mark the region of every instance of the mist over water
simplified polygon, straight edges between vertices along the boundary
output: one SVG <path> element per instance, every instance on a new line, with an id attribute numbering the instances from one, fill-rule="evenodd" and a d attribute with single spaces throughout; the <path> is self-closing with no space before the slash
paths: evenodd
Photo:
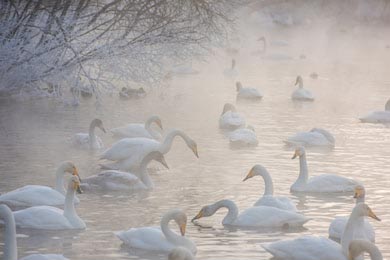
<path id="1" fill-rule="evenodd" d="M 64 160 L 73 161 L 78 168 L 81 177 L 99 173 L 98 160 L 99 154 L 73 149 L 68 141 L 75 133 L 88 131 L 90 121 L 96 117 L 102 119 L 107 130 L 133 122 L 143 122 L 151 115 L 160 115 L 165 131 L 174 128 L 181 129 L 197 142 L 200 159 L 196 158 L 181 139 L 175 140 L 171 150 L 165 157 L 170 169 L 164 169 L 155 162 L 152 167 L 160 169 L 151 175 L 156 187 L 152 192 L 138 194 L 108 193 L 86 193 L 78 196 L 81 201 L 77 208 L 78 215 L 87 223 L 87 230 L 79 232 L 44 232 L 17 230 L 19 257 L 36 252 L 47 253 L 60 253 L 73 260 L 90 259 L 98 260 L 117 259 L 166 259 L 164 255 L 146 254 L 122 247 L 120 241 L 112 232 L 136 227 L 158 225 L 163 214 L 171 208 L 183 208 L 190 219 L 205 205 L 227 198 L 233 200 L 241 210 L 248 208 L 263 194 L 264 185 L 261 177 L 241 182 L 254 164 L 261 164 L 267 168 L 272 176 L 276 195 L 284 195 L 293 199 L 299 211 L 311 219 L 303 229 L 295 230 L 252 231 L 223 229 L 221 222 L 227 210 L 220 210 L 214 217 L 200 219 L 198 227 L 188 221 L 186 236 L 196 243 L 198 250 L 196 259 L 270 259 L 269 255 L 259 246 L 263 243 L 306 235 L 328 236 L 328 226 L 335 216 L 349 215 L 355 202 L 351 195 L 298 196 L 290 194 L 289 188 L 299 175 L 299 161 L 291 159 L 293 151 L 285 147 L 282 141 L 298 131 L 307 131 L 314 127 L 325 128 L 335 135 L 336 145 L 332 150 L 307 150 L 309 174 L 313 176 L 323 173 L 334 173 L 361 181 L 366 189 L 366 202 L 383 221 L 370 220 L 376 230 L 376 243 L 385 259 L 390 259 L 390 195 L 390 127 L 379 124 L 363 124 L 357 119 L 375 110 L 382 110 L 390 95 L 390 29 L 388 25 L 326 19 L 312 20 L 314 15 L 306 19 L 299 13 L 293 13 L 304 22 L 287 26 L 258 22 L 265 18 L 258 13 L 245 9 L 239 15 L 236 30 L 225 45 L 239 50 L 238 54 L 230 55 L 221 48 L 201 62 L 193 61 L 192 66 L 199 74 L 183 76 L 174 76 L 162 86 L 150 90 L 146 98 L 127 101 L 119 100 L 117 96 L 105 96 L 102 104 L 96 105 L 95 100 L 84 100 L 79 107 L 67 106 L 54 100 L 0 101 L 0 192 L 4 193 L 28 184 L 55 185 L 55 168 Z M 238 110 L 255 129 L 259 142 L 258 147 L 245 149 L 231 149 L 226 134 L 218 129 L 218 121 L 223 105 L 228 102 L 235 104 Z M 236 102 L 235 80 L 241 81 L 244 86 L 257 87 L 265 96 L 260 102 Z M 295 103 L 290 98 L 297 74 L 302 76 L 304 84 L 316 97 L 315 102 Z M 226 77 L 223 72 L 230 67 L 232 57 L 236 60 L 237 77 Z M 107 148 L 115 141 L 109 133 L 97 132 Z M 267 43 L 266 52 L 258 38 L 265 36 Z M 3 229 L 0 235 L 0 253 L 3 249 Z M 309 74 L 318 73 L 318 79 L 312 79 Z"/>

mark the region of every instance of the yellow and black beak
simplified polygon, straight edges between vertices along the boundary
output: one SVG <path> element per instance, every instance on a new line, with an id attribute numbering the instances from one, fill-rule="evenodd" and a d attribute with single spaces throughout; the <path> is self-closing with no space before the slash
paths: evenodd
<path id="1" fill-rule="evenodd" d="M 248 179 L 252 178 L 254 176 L 253 169 L 254 168 L 252 168 L 245 178 L 242 180 L 245 181 Z"/>
<path id="2" fill-rule="evenodd" d="M 195 220 L 199 219 L 203 217 L 203 210 L 198 211 L 200 212 L 190 221 L 193 222 Z"/>
<path id="3" fill-rule="evenodd" d="M 357 198 L 361 197 L 364 193 L 364 191 L 362 187 L 359 186 L 355 188 L 354 194 L 353 198 Z"/>
<path id="4" fill-rule="evenodd" d="M 381 221 L 381 219 L 377 217 L 375 213 L 369 208 L 369 215 L 368 213 L 369 217 L 370 217 L 378 221 Z"/>
<path id="5" fill-rule="evenodd" d="M 184 223 L 180 225 L 180 231 L 182 236 L 184 236 L 186 231 L 186 224 Z"/>
<path id="6" fill-rule="evenodd" d="M 197 149 L 197 145 L 196 144 L 192 146 L 192 150 L 196 157 L 199 158 L 198 152 Z"/>
<path id="7" fill-rule="evenodd" d="M 81 183 L 81 179 L 78 172 L 77 168 L 74 166 L 73 169 L 72 174 L 73 176 L 77 176 L 79 179 Z"/>
<path id="8" fill-rule="evenodd" d="M 160 159 L 160 163 L 166 168 L 169 169 L 169 167 L 166 161 L 164 156 L 163 155 Z"/>
<path id="9" fill-rule="evenodd" d="M 295 152 L 292 158 L 290 159 L 294 159 L 299 156 L 299 154 L 298 150 L 295 150 Z"/>
<path id="10" fill-rule="evenodd" d="M 157 120 L 155 121 L 157 125 L 158 125 L 161 130 L 163 130 L 163 128 L 161 120 Z"/>
<path id="11" fill-rule="evenodd" d="M 73 185 L 74 190 L 79 194 L 81 194 L 84 192 L 81 190 L 80 183 L 78 182 L 74 182 Z"/>

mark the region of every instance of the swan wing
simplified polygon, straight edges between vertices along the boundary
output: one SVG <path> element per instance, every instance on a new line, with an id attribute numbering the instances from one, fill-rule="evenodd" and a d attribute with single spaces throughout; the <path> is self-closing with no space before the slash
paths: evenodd
<path id="1" fill-rule="evenodd" d="M 312 101 L 314 100 L 314 96 L 311 93 L 311 92 L 306 89 L 302 88 L 297 88 L 292 94 L 292 99 L 299 100 L 308 101 Z"/>
<path id="2" fill-rule="evenodd" d="M 143 155 L 148 152 L 158 148 L 160 144 L 158 141 L 147 138 L 143 138 L 126 138 L 122 139 L 115 143 L 108 149 L 102 154 L 101 159 L 114 160 L 112 161 L 120 160 L 124 160 L 132 156 L 139 154 Z"/>
<path id="3" fill-rule="evenodd" d="M 327 138 L 322 134 L 318 132 L 300 132 L 288 138 L 285 142 L 286 143 L 292 145 L 315 146 L 327 146 L 331 145 L 331 144 Z"/>
<path id="4" fill-rule="evenodd" d="M 121 171 L 113 170 L 107 170 L 95 175 L 93 175 L 83 179 L 83 183 L 88 184 L 87 188 L 98 188 L 106 190 L 118 191 L 122 190 L 129 191 L 129 190 L 146 189 L 145 185 L 140 181 L 138 177 L 131 173 Z"/>
<path id="5" fill-rule="evenodd" d="M 331 223 L 328 230 L 329 234 L 329 237 L 335 239 L 341 239 L 343 233 L 348 220 L 348 217 L 336 217 Z M 365 219 L 364 222 L 364 228 L 365 238 L 371 241 L 371 242 L 375 243 L 375 231 L 371 223 Z"/>
<path id="6" fill-rule="evenodd" d="M 258 141 L 255 132 L 249 129 L 243 129 L 238 129 L 229 134 L 229 138 L 230 142 L 235 143 L 240 143 L 250 145 L 257 145 L 258 143 Z"/>
<path id="7" fill-rule="evenodd" d="M 255 204 L 255 206 L 266 206 L 278 208 L 284 210 L 296 212 L 298 210 L 297 209 L 292 200 L 286 197 L 278 196 L 277 197 L 271 196 L 264 196 L 258 200 Z"/>
<path id="8" fill-rule="evenodd" d="M 351 192 L 354 190 L 355 186 L 360 184 L 361 185 L 359 182 L 340 176 L 332 174 L 321 174 L 323 175 L 315 176 L 313 177 L 308 180 L 305 191 L 312 192 Z"/>
<path id="9" fill-rule="evenodd" d="M 258 99 L 262 98 L 263 95 L 261 94 L 260 93 L 257 89 L 253 88 L 243 88 L 238 92 L 237 97 L 242 98 L 253 98 Z"/>
<path id="10" fill-rule="evenodd" d="M 241 127 L 245 125 L 245 119 L 238 113 L 229 111 L 225 113 L 220 117 L 219 125 L 220 123 L 220 128 L 235 129 Z"/>
<path id="11" fill-rule="evenodd" d="M 359 118 L 361 122 L 368 123 L 390 123 L 390 111 L 375 111 L 363 117 Z"/>

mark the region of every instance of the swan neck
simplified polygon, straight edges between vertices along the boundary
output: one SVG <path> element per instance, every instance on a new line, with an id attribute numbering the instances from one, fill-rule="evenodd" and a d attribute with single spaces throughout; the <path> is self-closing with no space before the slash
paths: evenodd
<path id="1" fill-rule="evenodd" d="M 306 184 L 308 179 L 308 169 L 307 165 L 306 154 L 304 154 L 299 157 L 300 165 L 300 169 L 299 176 L 296 182 L 297 183 L 299 183 Z"/>
<path id="2" fill-rule="evenodd" d="M 96 125 L 92 122 L 90 125 L 89 132 L 89 139 L 90 145 L 92 148 L 92 144 L 96 141 L 95 130 Z"/>
<path id="3" fill-rule="evenodd" d="M 299 86 L 299 88 L 303 88 L 303 82 L 302 78 L 299 78 L 298 82 Z"/>
<path id="4" fill-rule="evenodd" d="M 177 136 L 178 136 L 182 137 L 185 142 L 187 143 L 189 142 L 189 138 L 183 132 L 179 130 L 174 130 L 169 133 L 166 136 L 164 141 L 160 147 L 160 152 L 164 154 L 168 152 L 171 148 L 173 141 L 173 139 Z"/>
<path id="5" fill-rule="evenodd" d="M 364 203 L 365 201 L 365 195 L 362 196 L 357 198 L 356 201 L 356 205 L 360 203 Z"/>
<path id="6" fill-rule="evenodd" d="M 4 259 L 11 260 L 17 260 L 17 248 L 16 235 L 16 231 L 15 222 L 13 214 L 11 210 L 7 208 L 7 212 L 5 217 L 4 218 L 5 229 L 4 248 Z"/>
<path id="7" fill-rule="evenodd" d="M 233 225 L 236 220 L 238 216 L 238 209 L 234 202 L 229 200 L 222 200 L 217 202 L 211 206 L 213 213 L 214 214 L 218 209 L 222 208 L 226 208 L 228 209 L 228 213 L 227 214 L 224 218 L 222 222 L 223 225 Z"/>
<path id="8" fill-rule="evenodd" d="M 273 182 L 271 177 L 269 173 L 265 169 L 265 171 L 262 175 L 265 185 L 264 193 L 263 196 L 269 196 L 267 195 L 273 196 L 274 192 L 273 186 Z"/>
<path id="9" fill-rule="evenodd" d="M 64 178 L 65 172 L 63 168 L 64 167 L 59 167 L 61 168 L 57 169 L 56 176 L 56 185 L 55 187 L 56 191 L 57 191 L 64 195 L 66 194 L 66 191 L 64 187 Z"/>
<path id="10" fill-rule="evenodd" d="M 181 236 L 180 236 L 174 232 L 169 228 L 169 222 L 174 219 L 174 218 L 173 214 L 168 213 L 164 215 L 161 221 L 161 229 L 163 233 L 167 239 L 169 241 L 176 244 L 177 242 L 181 240 Z"/>
<path id="11" fill-rule="evenodd" d="M 341 238 L 341 244 L 343 252 L 345 256 L 348 256 L 349 252 L 349 246 L 350 242 L 354 239 L 354 235 L 359 228 L 363 228 L 364 226 L 364 216 L 360 215 L 356 210 L 353 210 L 348 220 Z"/>
<path id="12" fill-rule="evenodd" d="M 77 216 L 77 214 L 75 210 L 74 204 L 75 190 L 69 184 L 69 186 L 66 193 L 65 199 L 64 210 L 63 214 L 67 219 L 72 218 L 75 216 Z"/>
<path id="13" fill-rule="evenodd" d="M 152 188 L 154 185 L 152 180 L 149 175 L 147 168 L 147 166 L 152 159 L 147 156 L 142 161 L 140 167 L 140 178 L 141 180 L 147 188 Z"/>

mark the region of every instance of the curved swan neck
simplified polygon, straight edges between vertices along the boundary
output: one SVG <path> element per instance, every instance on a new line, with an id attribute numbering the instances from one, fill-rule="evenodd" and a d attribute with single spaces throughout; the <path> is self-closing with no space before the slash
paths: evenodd
<path id="1" fill-rule="evenodd" d="M 64 195 L 66 194 L 66 191 L 64 185 L 64 176 L 66 173 L 64 167 L 65 166 L 61 166 L 57 169 L 56 174 L 56 184 L 55 189 L 59 192 Z"/>
<path id="2" fill-rule="evenodd" d="M 234 221 L 237 219 L 238 215 L 238 209 L 234 202 L 229 200 L 222 200 L 210 205 L 210 209 L 211 208 L 213 214 L 219 209 L 224 207 L 228 209 L 228 213 L 227 214 L 224 218 L 222 222 L 223 226 L 224 225 L 234 224 Z"/>
<path id="3" fill-rule="evenodd" d="M 77 214 L 75 210 L 74 203 L 75 191 L 72 187 L 72 185 L 69 185 L 66 193 L 64 207 L 63 215 L 67 218 L 72 218 L 75 216 L 77 216 Z"/>
<path id="4" fill-rule="evenodd" d="M 355 240 L 350 243 L 349 249 L 350 256 L 353 257 L 360 255 L 364 252 L 368 252 L 371 260 L 383 260 L 383 257 L 381 253 L 377 247 L 372 243 L 368 241 L 364 240 Z"/>
<path id="5" fill-rule="evenodd" d="M 267 196 L 268 195 L 272 196 L 274 194 L 273 183 L 272 179 L 269 173 L 265 168 L 262 172 L 261 176 L 262 176 L 264 181 L 265 187 L 263 196 Z"/>
<path id="6" fill-rule="evenodd" d="M 188 143 L 190 140 L 190 138 L 183 132 L 179 130 L 171 130 L 173 131 L 169 132 L 165 138 L 164 142 L 161 144 L 160 148 L 160 152 L 164 154 L 168 152 L 171 148 L 173 141 L 173 139 L 177 136 L 178 136 L 182 137 L 184 141 L 188 144 Z"/>
<path id="7" fill-rule="evenodd" d="M 149 154 L 145 156 L 140 165 L 140 178 L 147 188 L 151 188 L 155 186 L 154 185 L 153 182 L 148 173 L 147 167 L 150 162 L 155 158 Z"/>
<path id="8" fill-rule="evenodd" d="M 181 236 L 172 231 L 168 226 L 170 221 L 175 219 L 175 216 L 176 212 L 168 212 L 162 217 L 160 225 L 161 229 L 167 240 L 174 243 L 181 240 Z"/>
<path id="9" fill-rule="evenodd" d="M 5 226 L 4 251 L 3 258 L 9 260 L 17 260 L 17 253 L 16 234 L 16 230 L 14 217 L 12 212 L 8 207 L 4 205 L 1 209 L 2 211 L 2 218 L 3 216 Z"/>
<path id="10" fill-rule="evenodd" d="M 298 184 L 306 184 L 308 179 L 308 169 L 307 165 L 306 154 L 303 154 L 299 156 L 300 168 L 299 176 L 295 183 Z"/>

